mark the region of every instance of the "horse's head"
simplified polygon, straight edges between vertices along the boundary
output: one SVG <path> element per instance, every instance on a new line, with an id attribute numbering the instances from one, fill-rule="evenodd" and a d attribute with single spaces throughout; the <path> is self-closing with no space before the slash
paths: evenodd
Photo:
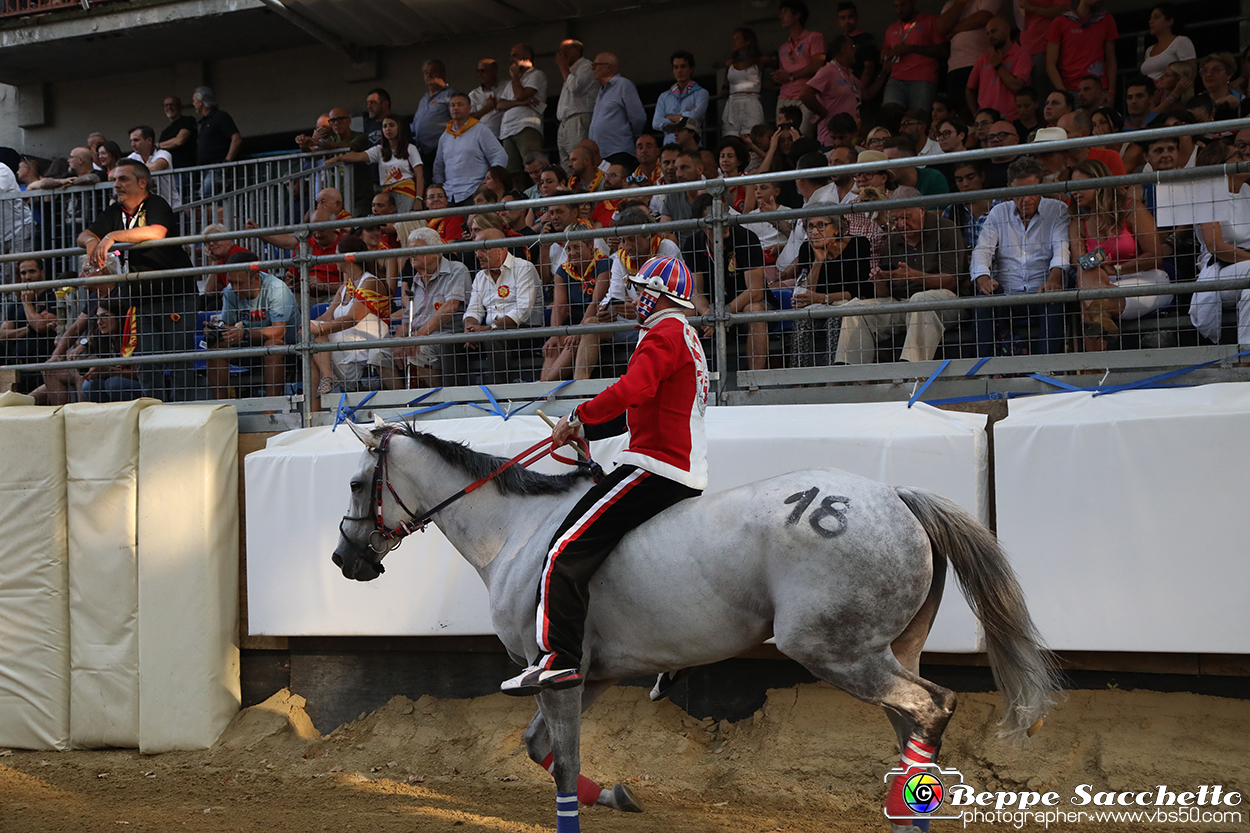
<path id="1" fill-rule="evenodd" d="M 368 582 L 384 572 L 381 560 L 387 550 L 377 551 L 372 544 L 377 538 L 375 483 L 379 462 L 379 450 L 380 434 L 373 430 L 348 423 L 350 428 L 366 447 L 362 453 L 360 463 L 350 482 L 351 494 L 348 510 L 339 524 L 339 540 L 332 557 L 333 564 L 340 567 L 345 578 Z"/>

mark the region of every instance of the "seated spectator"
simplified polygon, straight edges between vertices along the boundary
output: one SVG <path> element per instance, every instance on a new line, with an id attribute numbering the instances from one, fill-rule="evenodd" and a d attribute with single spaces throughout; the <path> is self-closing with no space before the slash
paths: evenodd
<path id="1" fill-rule="evenodd" d="M 313 303 L 318 303 L 326 300 L 337 292 L 342 282 L 342 264 L 330 263 L 320 263 L 309 266 L 309 296 Z M 340 229 L 322 228 L 311 232 L 308 239 L 310 256 L 317 257 L 335 254 L 342 234 Z M 280 248 L 295 251 L 299 249 L 299 240 L 292 234 L 259 235 L 260 240 Z M 316 208 L 310 220 L 315 223 L 337 220 L 329 208 Z M 292 265 L 288 270 L 285 281 L 294 291 L 299 289 L 300 269 Z M 244 223 L 247 230 L 260 228 L 254 220 L 249 219 Z"/>
<path id="2" fill-rule="evenodd" d="M 1152 102 L 1152 110 L 1161 113 L 1183 106 L 1194 94 L 1194 81 L 1197 75 L 1196 70 L 1189 62 L 1174 62 L 1169 64 L 1161 77 L 1155 81 L 1155 92 Z"/>
<path id="3" fill-rule="evenodd" d="M 327 311 L 309 324 L 316 343 L 348 343 L 380 339 L 389 335 L 390 295 L 384 281 L 368 271 L 362 263 L 348 261 L 338 265 L 344 278 L 342 284 L 330 302 Z M 317 394 L 326 394 L 337 388 L 347 391 L 377 388 L 393 362 L 388 348 L 374 348 L 314 353 L 312 379 Z M 339 254 L 366 252 L 365 242 L 358 236 L 347 234 L 338 241 L 337 250 Z"/>
<path id="4" fill-rule="evenodd" d="M 505 168 L 501 166 L 491 166 L 488 170 L 482 182 L 482 186 L 488 188 L 497 195 L 500 196 L 509 192 L 514 188 L 513 181 L 513 175 Z"/>
<path id="5" fill-rule="evenodd" d="M 807 236 L 795 263 L 795 282 L 791 302 L 794 309 L 839 306 L 857 298 L 875 298 L 875 287 L 869 277 L 871 265 L 871 243 L 866 237 L 849 235 L 842 216 L 811 217 L 804 220 Z M 827 356 L 820 364 L 832 365 L 841 327 L 841 318 L 829 318 L 822 321 L 799 319 L 794 322 L 795 342 L 794 350 L 799 367 L 813 366 L 818 352 Z"/>
<path id="6" fill-rule="evenodd" d="M 798 160 L 799 170 L 809 170 L 814 172 L 797 180 L 795 184 L 802 198 L 804 206 L 826 203 L 835 204 L 839 201 L 837 195 L 837 186 L 830 177 L 814 171 L 828 167 L 828 160 L 820 153 L 808 153 Z M 796 262 L 801 245 L 806 241 L 803 219 L 794 222 L 794 228 L 777 260 L 777 267 L 780 272 L 782 280 L 788 280 L 793 277 L 792 265 Z"/>
<path id="7" fill-rule="evenodd" d="M 900 185 L 917 188 L 924 196 L 949 193 L 949 187 L 945 177 L 939 172 L 930 168 L 910 164 L 897 166 L 893 171 L 895 178 Z M 909 137 L 895 137 L 886 141 L 884 153 L 889 160 L 913 159 L 915 155 L 914 146 Z"/>
<path id="8" fill-rule="evenodd" d="M 1200 246 L 1199 263 L 1201 270 L 1196 279 L 1200 281 L 1240 278 L 1250 275 L 1250 224 L 1245 222 L 1247 193 L 1245 173 L 1228 178 L 1233 206 L 1230 219 L 1213 222 L 1200 223 L 1197 230 Z M 1222 310 L 1235 308 L 1237 312 L 1237 342 L 1250 344 L 1250 290 L 1233 289 L 1216 292 L 1194 293 L 1189 310 L 1192 322 L 1202 336 L 1217 344 L 1221 342 Z M 1241 162 L 1250 157 L 1250 129 L 1237 132 L 1232 148 L 1218 142 L 1202 153 L 1200 165 L 1218 165 Z"/>
<path id="9" fill-rule="evenodd" d="M 520 209 L 504 210 L 500 212 L 509 233 L 519 236 L 531 236 L 539 233 L 532 227 L 532 213 L 530 209 Z M 521 201 L 527 199 L 523 192 L 514 190 L 504 194 L 501 198 L 501 202 L 506 203 Z M 537 257 L 526 257 L 533 262 L 537 262 Z"/>
<path id="10" fill-rule="evenodd" d="M 433 181 L 443 185 L 446 199 L 458 205 L 466 203 L 483 180 L 490 165 L 506 165 L 509 157 L 507 152 L 489 128 L 469 116 L 470 107 L 468 95 L 461 93 L 452 93 L 447 101 L 451 117 L 437 142 L 437 151 L 432 173 Z M 515 138 L 528 136 L 528 127 L 523 125 Z M 517 112 L 531 108 L 517 106 Z M 521 162 L 518 156 L 518 171 Z M 508 105 L 515 104 L 509 100 Z"/>
<path id="11" fill-rule="evenodd" d="M 1066 132 L 1062 128 L 1052 127 L 1046 127 L 1037 131 L 1031 144 L 1036 144 L 1040 146 L 1029 155 L 1040 162 L 1045 170 L 1044 181 L 1049 182 L 1066 181 L 1070 174 L 1070 167 L 1068 161 L 1068 152 L 1063 150 L 1053 150 L 1045 147 L 1045 143 L 1055 141 L 1061 141 L 1068 138 Z"/>
<path id="12" fill-rule="evenodd" d="M 550 206 L 540 222 L 537 231 L 543 234 L 548 234 L 562 232 L 578 219 L 576 205 L 565 203 Z M 554 242 L 540 249 L 539 265 L 544 284 L 549 284 L 548 276 L 554 278 L 556 271 L 566 256 L 565 246 L 558 242 Z M 566 195 L 571 192 L 561 192 Z"/>
<path id="13" fill-rule="evenodd" d="M 1026 86 L 1018 91 L 1015 96 L 1015 102 L 1017 115 L 1014 125 L 1019 136 L 1026 140 L 1030 133 L 1045 125 L 1039 115 L 1040 98 L 1036 89 L 1030 86 Z"/>
<path id="14" fill-rule="evenodd" d="M 1093 159 L 1104 163 L 1115 176 L 1125 175 L 1124 162 L 1118 152 L 1099 147 L 1071 148 L 1067 153 L 1067 162 L 1069 169 L 1074 167 L 1087 159 Z M 1064 131 L 1067 138 L 1083 138 L 1091 136 L 1093 125 L 1089 115 L 1083 110 L 1064 115 L 1059 119 L 1058 128 Z"/>
<path id="15" fill-rule="evenodd" d="M 609 320 L 607 312 L 600 318 L 600 304 L 606 299 L 611 280 L 612 259 L 598 249 L 593 239 L 574 239 L 565 244 L 566 255 L 554 274 L 554 298 L 550 326 L 592 324 Z M 599 362 L 600 333 L 549 337 L 543 347 L 542 381 L 554 381 L 568 377 L 570 370 L 574 379 L 588 379 Z M 579 220 L 566 227 L 568 231 L 585 231 L 594 227 L 589 223 Z"/>
<path id="16" fill-rule="evenodd" d="M 1052 127 L 1057 126 L 1060 117 L 1076 110 L 1076 105 L 1074 95 L 1066 90 L 1059 89 L 1051 92 L 1046 98 L 1043 109 L 1043 119 L 1046 125 Z"/>
<path id="17" fill-rule="evenodd" d="M 863 237 L 870 242 L 869 275 L 873 274 L 880 268 L 880 260 L 885 251 L 885 235 L 881 220 L 883 212 L 871 210 L 867 203 L 878 202 L 888 199 L 884 190 L 869 186 L 857 189 L 856 196 L 856 206 L 850 214 L 841 215 L 847 235 Z"/>
<path id="18" fill-rule="evenodd" d="M 1196 52 L 1193 42 L 1186 36 L 1179 34 L 1183 28 L 1183 23 L 1177 6 L 1169 1 L 1154 7 L 1151 11 L 1148 22 L 1148 32 L 1156 38 L 1156 42 L 1146 49 L 1144 59 L 1140 67 L 1140 73 L 1153 81 L 1157 81 L 1163 74 L 1170 63 L 1177 61 L 1196 64 Z"/>
<path id="19" fill-rule="evenodd" d="M 1006 120 L 1014 120 L 1017 116 L 1015 95 L 1029 83 L 1033 67 L 1032 57 L 1026 48 L 1013 41 L 1011 34 L 1011 24 L 1002 16 L 991 17 L 984 27 L 990 48 L 974 60 L 964 93 L 969 112 L 975 112 L 981 108 L 995 108 Z"/>
<path id="20" fill-rule="evenodd" d="M 204 266 L 217 266 L 225 264 L 230 256 L 237 254 L 252 254 L 249 250 L 240 246 L 232 239 L 208 241 L 203 244 Z M 221 293 L 228 283 L 225 272 L 216 272 L 205 275 L 201 293 L 204 303 L 203 309 L 217 310 L 221 308 Z M 221 223 L 214 223 L 204 227 L 203 234 L 212 235 L 230 233 L 228 227 Z"/>
<path id="21" fill-rule="evenodd" d="M 890 230 L 886 236 L 885 252 L 880 268 L 872 277 L 876 297 L 858 299 L 847 303 L 868 307 L 885 306 L 904 300 L 920 301 L 954 299 L 966 283 L 964 279 L 966 255 L 954 223 L 920 207 L 889 211 Z M 906 334 L 901 357 L 903 361 L 928 361 L 933 359 L 942 340 L 946 326 L 959 318 L 956 311 L 926 311 L 903 314 L 887 312 L 883 314 L 844 317 L 836 355 L 837 362 L 858 364 L 875 362 L 876 342 L 905 328 Z M 912 187 L 900 187 L 892 194 L 895 199 L 919 198 L 921 194 Z"/>
<path id="22" fill-rule="evenodd" d="M 1232 81 L 1232 86 L 1245 96 L 1250 96 L 1250 47 L 1247 47 L 1240 56 L 1239 71 L 1238 76 Z"/>
<path id="23" fill-rule="evenodd" d="M 124 155 L 122 153 L 120 147 L 117 143 L 110 140 L 104 140 L 97 146 L 95 154 L 95 160 L 97 167 L 107 175 Z"/>
<path id="24" fill-rule="evenodd" d="M 326 160 L 325 165 L 366 162 L 377 167 L 379 184 L 381 188 L 391 194 L 399 213 L 408 213 L 414 210 L 417 202 L 423 202 L 418 195 L 424 193 L 424 172 L 420 152 L 408 134 L 407 128 L 398 116 L 388 115 L 382 118 L 382 142 L 363 151 L 352 151 Z"/>
<path id="25" fill-rule="evenodd" d="M 350 219 L 353 215 L 346 209 L 342 193 L 337 188 L 327 187 L 318 191 L 314 209 L 323 209 L 335 219 Z"/>
<path id="26" fill-rule="evenodd" d="M 451 215 L 428 220 L 428 226 L 438 232 L 446 243 L 458 242 L 464 238 L 464 217 L 460 215 Z M 425 203 L 426 209 L 432 211 L 437 211 L 449 208 L 448 196 L 443 186 L 436 183 L 426 187 Z"/>
<path id="27" fill-rule="evenodd" d="M 1125 86 L 1125 115 L 1120 128 L 1115 132 L 1143 129 L 1154 125 L 1159 116 L 1151 107 L 1155 91 L 1155 83 L 1143 76 L 1130 77 Z"/>
<path id="28" fill-rule="evenodd" d="M 1069 263 L 1068 211 L 1060 201 L 1029 194 L 999 203 L 990 210 L 972 249 L 971 266 L 974 293 L 978 295 L 1013 295 L 1055 292 L 1063 289 L 1063 277 Z M 1063 352 L 1063 304 L 1034 304 L 1020 307 L 978 307 L 975 311 L 978 356 L 1049 354 Z M 1024 156 L 1011 165 L 1008 175 L 1011 188 L 1040 184 L 1045 172 L 1036 160 Z M 1037 324 L 1037 338 L 1021 338 L 1015 331 L 1016 325 Z"/>
<path id="29" fill-rule="evenodd" d="M 542 286 L 537 269 L 531 263 L 514 257 L 505 247 L 479 249 L 476 253 L 481 269 L 474 278 L 464 318 L 464 330 L 468 333 L 518 329 L 542 325 L 544 317 L 542 302 Z M 505 341 L 471 342 L 465 345 L 470 350 L 481 350 L 488 385 L 506 380 L 518 367 L 522 352 L 534 348 L 531 338 Z M 480 242 L 505 239 L 503 230 L 487 229 L 477 233 L 473 238 Z"/>
<path id="30" fill-rule="evenodd" d="M 859 194 L 864 188 L 875 188 L 888 196 L 897 186 L 897 182 L 893 178 L 893 171 L 889 169 L 879 169 L 874 171 L 862 171 L 854 174 L 854 183 L 858 202 Z M 883 152 L 874 150 L 864 150 L 857 156 L 857 164 L 888 161 L 888 157 Z"/>
<path id="31" fill-rule="evenodd" d="M 143 394 L 136 369 L 131 365 L 117 364 L 106 366 L 95 366 L 82 371 L 74 369 L 45 370 L 43 374 L 43 384 L 32 392 L 37 404 L 59 406 L 73 401 L 112 402 L 134 400 Z M 134 309 L 118 292 L 104 297 L 92 297 L 90 314 L 84 316 L 85 328 L 73 337 L 74 347 L 62 354 L 66 360 L 105 358 L 128 358 L 133 354 L 137 344 L 134 328 Z"/>
<path id="32" fill-rule="evenodd" d="M 708 180 L 717 178 L 719 174 L 719 158 L 717 153 L 711 149 L 703 148 L 699 150 L 703 178 Z"/>
<path id="33" fill-rule="evenodd" d="M 743 175 L 743 170 L 750 158 L 745 143 L 736 136 L 729 136 L 722 139 L 717 149 L 720 176 L 727 179 Z M 738 213 L 748 213 L 754 209 L 755 195 L 752 187 L 740 185 L 729 187 L 730 205 Z"/>
<path id="34" fill-rule="evenodd" d="M 373 271 L 386 281 L 390 297 L 394 299 L 397 288 L 400 270 L 400 264 L 397 258 L 385 257 L 370 261 L 373 265 Z M 375 225 L 353 228 L 352 233 L 360 236 L 366 246 L 366 251 L 375 252 L 389 250 L 393 248 L 385 241 L 381 225 Z"/>
<path id="35" fill-rule="evenodd" d="M 905 113 L 899 123 L 899 135 L 894 138 L 908 137 L 912 140 L 913 155 L 921 157 L 940 156 L 942 152 L 940 145 L 929 137 L 931 115 L 929 110 L 913 109 Z M 888 141 L 882 147 L 888 146 Z"/>
<path id="36" fill-rule="evenodd" d="M 873 128 L 865 135 L 865 139 L 863 145 L 864 149 L 881 151 L 883 147 L 886 139 L 891 138 L 891 134 L 889 130 L 883 127 L 878 126 Z"/>
<path id="37" fill-rule="evenodd" d="M 1141 204 L 1130 204 L 1128 190 L 1122 187 L 1080 188 L 1080 181 L 1112 176 L 1106 165 L 1094 159 L 1089 159 L 1074 167 L 1071 177 L 1072 199 L 1070 236 L 1073 260 L 1078 262 L 1076 283 L 1081 290 L 1113 286 L 1155 286 L 1169 283 L 1168 275 L 1159 268 L 1157 227 L 1148 210 Z M 1171 295 L 1148 295 L 1136 297 L 1101 299 L 1082 302 L 1082 317 L 1085 351 L 1102 351 L 1106 349 L 1106 337 L 1118 334 L 1118 321 L 1135 319 L 1168 306 L 1172 300 Z M 1082 255 L 1102 251 L 1105 258 L 1101 264 L 1092 266 L 1078 265 Z"/>
<path id="38" fill-rule="evenodd" d="M 612 307 L 616 317 L 607 320 L 635 319 L 633 304 L 636 295 L 628 279 L 637 274 L 639 268 L 648 260 L 654 257 L 682 257 L 681 249 L 670 239 L 656 235 L 624 235 L 619 238 L 619 245 L 611 254 L 610 284 L 607 295 L 607 303 L 603 307 Z M 631 208 L 621 212 L 617 219 L 617 226 L 645 225 L 653 220 L 642 208 Z"/>
<path id="39" fill-rule="evenodd" d="M 632 177 L 636 178 L 641 177 L 645 178 L 645 182 L 638 182 L 639 185 L 658 185 L 662 180 L 662 169 L 660 162 L 661 148 L 655 135 L 648 133 L 642 133 L 635 142 L 635 156 L 638 162 L 637 166 L 632 172 Z"/>
<path id="40" fill-rule="evenodd" d="M 661 93 L 657 101 L 651 124 L 652 129 L 667 131 L 670 127 L 685 119 L 692 119 L 702 125 L 706 115 L 709 99 L 709 92 L 691 78 L 695 65 L 693 53 L 679 49 L 670 56 L 672 71 L 675 82 L 669 89 Z"/>
<path id="41" fill-rule="evenodd" d="M 854 176 L 850 174 L 842 174 L 833 177 L 832 181 L 836 188 L 836 202 L 843 204 L 849 204 L 854 202 L 858 199 L 854 189 Z M 835 167 L 855 164 L 858 159 L 853 149 L 845 147 L 836 147 L 828 153 L 828 164 Z"/>
<path id="42" fill-rule="evenodd" d="M 524 189 L 525 199 L 537 199 L 539 195 L 540 178 L 542 170 L 551 164 L 548 155 L 542 151 L 535 151 L 526 155 L 524 162 L 524 170 L 530 181 L 530 185 Z"/>
<path id="43" fill-rule="evenodd" d="M 1099 136 L 1117 136 L 1123 140 L 1123 119 L 1115 108 L 1103 107 L 1098 109 L 1091 115 L 1092 135 Z M 1144 162 L 1144 153 L 1139 143 L 1131 141 L 1121 141 L 1102 146 L 1101 150 L 1109 151 L 1119 157 L 1124 171 L 1129 174 L 1140 168 Z"/>
<path id="44" fill-rule="evenodd" d="M 499 195 L 489 187 L 481 186 L 473 193 L 472 204 L 475 206 L 495 205 L 499 200 Z"/>
<path id="45" fill-rule="evenodd" d="M 976 147 L 989 147 L 987 137 L 992 127 L 1004 119 L 998 110 L 991 108 L 981 108 L 975 112 L 972 124 L 969 149 Z"/>
<path id="46" fill-rule="evenodd" d="M 48 360 L 56 346 L 57 329 L 56 300 L 53 290 L 24 290 L 2 296 L 5 302 L 3 320 L 0 324 L 0 360 L 6 363 L 21 364 L 39 364 Z M 18 279 L 24 284 L 45 280 L 42 261 L 31 259 L 18 262 Z M 19 371 L 15 391 L 28 395 L 42 383 L 40 371 Z"/>
<path id="47" fill-rule="evenodd" d="M 615 191 L 624 190 L 627 186 L 626 180 L 630 173 L 636 166 L 632 160 L 627 161 L 619 161 L 609 164 L 604 174 L 604 191 Z M 592 203 L 591 221 L 598 228 L 610 227 L 613 223 L 613 217 L 622 199 L 606 200 Z"/>
<path id="48" fill-rule="evenodd" d="M 686 192 L 663 195 L 661 219 L 664 222 L 694 218 L 693 205 L 700 191 L 691 190 Z M 684 150 L 679 153 L 676 169 L 676 180 L 682 183 L 694 183 L 703 178 L 702 159 L 698 152 Z M 695 232 L 687 230 L 678 233 L 678 242 L 680 246 L 685 247 Z"/>
<path id="49" fill-rule="evenodd" d="M 1223 105 L 1236 112 L 1244 98 L 1241 92 L 1231 86 L 1230 83 L 1236 70 L 1236 61 L 1229 52 L 1216 52 L 1204 57 L 1199 65 L 1198 71 L 1205 89 L 1195 97 L 1200 100 L 1209 102 L 1214 110 Z"/>
<path id="50" fill-rule="evenodd" d="M 730 314 L 762 312 L 774 303 L 773 295 L 765 290 L 763 251 L 756 235 L 742 226 L 723 226 L 724 313 Z M 708 299 L 714 297 L 714 281 L 712 232 L 699 229 L 683 255 L 694 278 L 694 301 L 697 315 L 709 315 L 713 311 Z M 746 365 L 752 370 L 765 369 L 768 365 L 768 325 L 762 321 L 746 324 Z M 703 218 L 710 213 L 714 198 L 704 192 L 693 203 L 693 216 Z"/>
<path id="51" fill-rule="evenodd" d="M 408 317 L 395 334 L 399 337 L 420 337 L 455 331 L 469 295 L 471 279 L 468 269 L 460 262 L 448 259 L 443 253 L 413 254 L 409 259 L 413 270 Z M 406 376 L 406 387 L 436 387 L 442 383 L 447 346 L 430 344 L 392 348 L 394 359 Z M 407 240 L 407 247 L 438 246 L 444 241 L 432 227 L 412 231 Z"/>
<path id="52" fill-rule="evenodd" d="M 1193 225 L 1185 225 L 1159 228 L 1160 241 L 1159 252 L 1163 268 L 1175 281 L 1193 281 L 1199 273 L 1200 242 L 1196 240 Z M 1147 164 L 1153 171 L 1164 171 L 1178 169 L 1181 161 L 1178 142 L 1175 137 L 1151 140 L 1143 145 Z M 1131 199 L 1142 203 L 1157 221 L 1157 187 L 1155 183 L 1144 183 L 1131 189 Z M 1215 155 L 1222 156 L 1234 149 L 1220 143 Z M 1238 154 L 1250 149 L 1250 133 L 1240 139 L 1248 144 Z"/>
<path id="53" fill-rule="evenodd" d="M 985 199 L 967 203 L 959 203 L 953 204 L 942 211 L 942 216 L 952 221 L 958 229 L 965 248 L 971 251 L 977 244 L 980 231 L 987 219 L 991 208 L 1002 201 Z M 957 190 L 962 193 L 984 190 L 984 163 L 979 161 L 970 161 L 955 164 L 953 174 Z"/>
<path id="54" fill-rule="evenodd" d="M 955 113 L 956 109 L 949 94 L 945 92 L 940 92 L 935 97 L 930 110 L 930 138 L 937 140 L 937 131 L 941 123 L 946 120 Z"/>
<path id="55" fill-rule="evenodd" d="M 599 162 L 593 149 L 585 144 L 579 144 L 570 154 L 569 162 L 570 166 L 570 175 L 567 182 L 568 189 L 577 192 L 583 192 L 593 193 L 604 189 L 604 171 L 599 168 Z"/>
<path id="56" fill-rule="evenodd" d="M 387 216 L 398 213 L 395 202 L 395 198 L 392 192 L 385 190 L 375 195 L 371 203 L 371 209 L 370 216 L 374 217 Z M 389 248 L 398 248 L 398 231 L 394 223 L 387 223 L 378 227 L 382 233 L 383 239 Z"/>
<path id="57" fill-rule="evenodd" d="M 272 347 L 295 343 L 298 314 L 294 294 L 280 278 L 253 268 L 243 268 L 227 273 L 229 284 L 222 294 L 223 303 L 219 320 L 222 328 L 206 327 L 205 338 L 209 350 L 245 347 Z M 264 395 L 279 396 L 285 392 L 286 355 L 274 354 L 255 358 L 207 359 L 207 369 L 210 388 L 214 400 L 229 398 L 229 364 L 247 367 L 260 366 L 264 387 Z M 243 266 L 257 262 L 258 257 L 248 252 L 230 255 L 226 264 Z"/>
<path id="58" fill-rule="evenodd" d="M 985 188 L 999 188 L 1006 187 L 1006 174 L 1008 166 L 1020 155 L 1009 148 L 1020 143 L 1021 139 L 1014 125 L 1005 119 L 994 123 L 985 135 L 986 147 L 1000 149 L 1003 155 L 992 155 L 985 167 Z"/>
<path id="59" fill-rule="evenodd" d="M 764 251 L 766 276 L 766 284 L 771 285 L 777 283 L 777 272 L 775 264 L 778 255 L 786 243 L 793 228 L 792 222 L 788 220 L 774 220 L 762 215 L 778 211 L 782 207 L 778 201 L 781 193 L 778 183 L 758 183 L 753 187 L 755 192 L 756 208 L 746 214 L 758 216 L 758 221 L 744 224 L 744 227 L 756 234 Z M 767 276 L 771 270 L 772 278 Z"/>
<path id="60" fill-rule="evenodd" d="M 1100 78 L 1092 75 L 1086 75 L 1078 81 L 1078 86 L 1074 93 L 1074 97 L 1077 111 L 1089 114 L 1100 107 L 1104 106 L 1104 96 Z"/>
<path id="61" fill-rule="evenodd" d="M 945 153 L 955 153 L 965 150 L 968 137 L 968 129 L 958 116 L 950 116 L 942 121 L 936 134 L 936 138 Z M 948 192 L 957 190 L 954 175 L 954 169 L 958 163 L 941 162 L 928 167 L 945 177 L 947 184 Z"/>

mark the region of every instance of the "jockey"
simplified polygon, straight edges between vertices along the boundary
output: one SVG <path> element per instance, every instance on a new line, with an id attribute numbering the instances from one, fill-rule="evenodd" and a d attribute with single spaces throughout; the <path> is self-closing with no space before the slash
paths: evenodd
<path id="1" fill-rule="evenodd" d="M 537 596 L 537 659 L 521 673 L 501 684 L 502 692 L 513 695 L 533 695 L 545 689 L 572 688 L 584 682 L 580 671 L 585 622 L 591 577 L 626 533 L 678 501 L 701 494 L 707 483 L 705 413 L 709 379 L 705 357 L 696 331 L 686 321 L 685 310 L 693 309 L 691 273 L 678 257 L 654 257 L 628 279 L 639 288 L 637 307 L 642 333 L 624 375 L 613 385 L 560 420 L 553 430 L 553 438 L 560 446 L 580 436 L 593 440 L 629 432 L 629 448 L 618 457 L 618 467 L 590 489 L 567 516 L 554 535 L 543 565 Z"/>

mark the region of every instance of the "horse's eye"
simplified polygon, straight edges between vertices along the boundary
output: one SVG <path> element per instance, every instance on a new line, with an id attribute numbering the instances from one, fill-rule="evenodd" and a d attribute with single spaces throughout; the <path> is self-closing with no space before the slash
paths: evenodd
<path id="1" fill-rule="evenodd" d="M 351 481 L 350 487 L 353 493 L 360 491 L 362 487 L 362 483 L 359 481 Z"/>

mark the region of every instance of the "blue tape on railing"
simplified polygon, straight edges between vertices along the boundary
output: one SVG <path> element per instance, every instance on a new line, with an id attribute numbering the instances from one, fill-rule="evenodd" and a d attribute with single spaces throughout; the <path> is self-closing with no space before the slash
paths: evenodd
<path id="1" fill-rule="evenodd" d="M 1156 383 L 1187 374 L 1195 370 L 1215 365 L 1228 360 L 1250 355 L 1250 351 L 1243 351 L 1231 356 L 1165 372 L 1154 376 L 1128 383 L 1106 387 L 1098 390 L 1094 395 L 1095 397 L 1107 394 L 1131 390 L 1153 387 Z"/>
<path id="2" fill-rule="evenodd" d="M 457 402 L 446 402 L 439 403 L 405 413 L 399 415 L 399 418 L 408 418 L 431 412 L 436 411 L 459 404 L 464 404 Z"/>
<path id="3" fill-rule="evenodd" d="M 543 395 L 530 400 L 527 402 L 508 411 L 505 420 L 519 413 L 530 406 L 549 398 L 560 390 L 569 385 L 574 381 L 570 379 L 561 383 Z"/>
<path id="4" fill-rule="evenodd" d="M 413 399 L 406 403 L 406 406 L 413 406 L 423 401 L 443 389 L 442 385 L 425 393 Z"/>
<path id="5" fill-rule="evenodd" d="M 345 414 L 344 405 L 346 401 L 346 392 L 340 394 L 340 399 L 336 408 L 334 423 L 332 429 L 332 434 L 345 418 Z"/>
<path id="6" fill-rule="evenodd" d="M 919 398 L 928 388 L 936 378 L 942 374 L 951 363 L 950 358 L 943 361 L 935 371 L 919 388 L 912 396 L 909 400 L 907 406 L 908 408 L 912 407 Z"/>
<path id="7" fill-rule="evenodd" d="M 977 362 L 964 376 L 972 376 L 978 372 L 990 359 L 992 357 L 983 357 L 977 361 Z"/>
<path id="8" fill-rule="evenodd" d="M 1052 377 L 1037 373 L 1029 373 L 1030 377 L 1042 382 L 1053 385 L 1067 391 L 1073 392 L 1083 390 L 1090 390 L 1080 388 Z"/>
<path id="9" fill-rule="evenodd" d="M 479 385 L 479 387 L 484 393 L 494 408 L 495 413 L 506 420 L 507 416 L 506 413 L 490 390 L 484 385 Z"/>

